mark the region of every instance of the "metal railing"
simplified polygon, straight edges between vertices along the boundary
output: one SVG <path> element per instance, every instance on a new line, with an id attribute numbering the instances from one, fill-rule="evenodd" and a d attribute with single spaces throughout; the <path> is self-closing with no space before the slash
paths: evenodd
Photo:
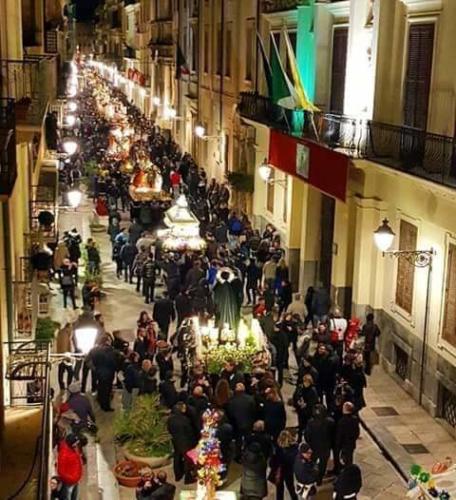
<path id="1" fill-rule="evenodd" d="M 340 115 L 325 113 L 316 113 L 313 118 L 313 124 L 309 114 L 304 111 L 286 109 L 272 102 L 266 97 L 253 93 L 241 93 L 238 111 L 244 117 L 292 135 L 311 139 L 320 142 L 353 158 L 364 158 L 400 171 L 454 188 L 456 188 L 456 143 L 454 138 L 431 133 L 410 127 L 394 125 Z"/>
<path id="2" fill-rule="evenodd" d="M 32 477 L 36 477 L 37 483 L 36 499 L 41 500 L 49 498 L 49 480 L 51 475 L 52 429 L 52 405 L 50 383 L 51 360 L 50 353 L 51 344 L 47 341 L 15 341 L 6 343 L 9 352 L 6 373 L 6 377 L 11 383 L 11 393 L 10 397 L 12 406 L 42 407 L 40 430 L 37 438 L 34 459 L 27 476 L 15 496 L 19 495 L 29 482 Z"/>
<path id="3" fill-rule="evenodd" d="M 57 69 L 55 56 L 27 56 L 27 58 L 15 60 L 13 59 L 0 59 L 0 96 L 15 99 L 16 124 L 41 125 L 49 101 L 56 96 L 57 86 Z"/>
<path id="4" fill-rule="evenodd" d="M 15 114 L 14 99 L 0 98 L 0 195 L 10 195 L 13 189 L 17 175 L 16 150 L 15 127 Z"/>

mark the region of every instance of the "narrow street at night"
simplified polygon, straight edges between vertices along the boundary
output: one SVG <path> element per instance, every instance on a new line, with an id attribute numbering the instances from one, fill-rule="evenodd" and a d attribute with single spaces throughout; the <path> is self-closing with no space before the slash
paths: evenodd
<path id="1" fill-rule="evenodd" d="M 455 138 L 456 66 L 451 64 L 456 0 L 0 0 L 0 328 L 2 369 L 0 427 L 0 500 L 399 500 L 456 499 L 456 146 Z"/>

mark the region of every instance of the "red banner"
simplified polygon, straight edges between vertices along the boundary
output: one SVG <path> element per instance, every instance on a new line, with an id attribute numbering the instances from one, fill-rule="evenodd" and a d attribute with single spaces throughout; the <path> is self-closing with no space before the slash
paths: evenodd
<path id="1" fill-rule="evenodd" d="M 299 139 L 271 129 L 270 137 L 268 162 L 274 167 L 307 183 L 328 195 L 345 203 L 347 186 L 348 170 L 350 159 L 344 155 L 312 141 L 304 139 Z"/>

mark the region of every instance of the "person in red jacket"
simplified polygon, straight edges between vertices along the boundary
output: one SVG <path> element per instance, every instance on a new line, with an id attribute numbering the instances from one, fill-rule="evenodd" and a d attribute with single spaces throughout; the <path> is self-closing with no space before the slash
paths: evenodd
<path id="1" fill-rule="evenodd" d="M 180 192 L 180 186 L 182 179 L 182 178 L 179 172 L 175 170 L 172 170 L 170 174 L 170 180 L 173 191 L 174 197 L 177 198 Z"/>
<path id="2" fill-rule="evenodd" d="M 79 500 L 79 483 L 82 476 L 83 466 L 82 453 L 80 449 L 80 444 L 78 436 L 74 434 L 68 434 L 66 438 L 59 443 L 57 461 L 57 473 L 63 485 L 63 490 L 65 494 L 64 498 L 67 500 Z"/>

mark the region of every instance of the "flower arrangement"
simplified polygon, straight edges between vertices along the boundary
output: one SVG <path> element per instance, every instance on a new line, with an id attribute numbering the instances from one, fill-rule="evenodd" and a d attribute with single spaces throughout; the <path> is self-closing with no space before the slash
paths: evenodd
<path id="1" fill-rule="evenodd" d="M 450 500 L 451 498 L 450 494 L 445 490 L 436 488 L 436 483 L 431 473 L 426 470 L 419 465 L 413 464 L 410 470 L 411 477 L 408 486 L 409 491 L 406 497 L 413 498 L 421 498 L 424 491 L 428 492 L 428 495 L 439 500 Z"/>
<path id="2" fill-rule="evenodd" d="M 240 347 L 233 344 L 227 344 L 218 346 L 207 351 L 206 356 L 206 361 L 208 372 L 211 374 L 219 374 L 224 367 L 225 363 L 231 359 L 235 359 L 238 364 L 242 364 L 247 371 L 252 370 L 253 360 L 258 349 L 253 339 L 249 340 L 248 338 L 244 346 Z"/>
<path id="3" fill-rule="evenodd" d="M 199 468 L 197 473 L 199 489 L 205 491 L 205 498 L 208 500 L 215 498 L 215 489 L 222 484 L 221 475 L 225 470 L 226 466 L 222 463 L 220 447 L 220 442 L 216 435 L 218 418 L 217 417 L 217 412 L 213 410 L 207 410 L 203 415 L 203 427 L 200 440 L 197 448 L 198 462 Z"/>

